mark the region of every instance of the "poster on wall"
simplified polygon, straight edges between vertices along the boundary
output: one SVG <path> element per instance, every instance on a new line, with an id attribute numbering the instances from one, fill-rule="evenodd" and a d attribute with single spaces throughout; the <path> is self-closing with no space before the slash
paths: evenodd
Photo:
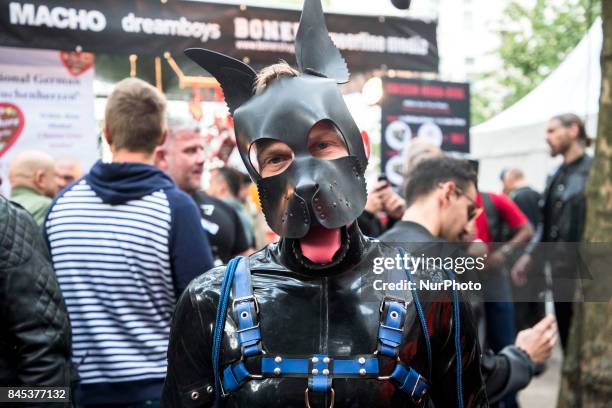
<path id="1" fill-rule="evenodd" d="M 96 123 L 94 119 L 94 96 L 93 92 L 94 62 L 94 54 L 0 47 L 0 175 L 3 181 L 0 190 L 3 195 L 8 196 L 10 191 L 8 175 L 8 167 L 12 157 L 18 153 L 27 150 L 38 150 L 46 152 L 55 158 L 72 158 L 79 161 L 84 171 L 88 170 L 98 157 L 97 136 Z"/>
<path id="2" fill-rule="evenodd" d="M 470 105 L 469 84 L 418 79 L 384 78 L 383 83 L 383 97 L 381 109 L 381 170 L 393 185 L 401 185 L 403 181 L 403 152 L 416 141 L 423 141 L 437 146 L 444 151 L 463 153 L 469 153 L 470 149 L 469 137 L 470 117 Z"/>

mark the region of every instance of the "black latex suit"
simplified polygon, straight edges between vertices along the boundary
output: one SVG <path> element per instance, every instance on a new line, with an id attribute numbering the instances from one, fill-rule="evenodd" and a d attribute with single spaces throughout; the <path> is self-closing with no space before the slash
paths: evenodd
<path id="1" fill-rule="evenodd" d="M 282 239 L 247 258 L 253 292 L 258 304 L 248 311 L 257 315 L 264 354 L 245 358 L 243 363 L 251 374 L 262 373 L 263 359 L 283 355 L 311 357 L 315 354 L 332 357 L 331 369 L 343 357 L 367 355 L 378 362 L 378 375 L 386 375 L 396 368 L 396 359 L 380 355 L 373 357 L 379 343 L 380 317 L 391 310 L 390 302 L 380 313 L 381 300 L 390 294 L 374 288 L 374 279 L 398 281 L 407 277 L 404 271 L 388 271 L 388 276 L 372 274 L 373 258 L 396 252 L 394 248 L 376 243 L 362 235 L 355 221 L 363 210 L 366 200 L 365 172 L 367 156 L 360 134 L 336 85 L 348 81 L 349 72 L 344 61 L 327 33 L 319 0 L 306 0 L 296 39 L 296 58 L 301 74 L 273 79 L 262 92 L 253 93 L 256 71 L 242 62 L 212 51 L 197 49 L 186 50 L 187 55 L 213 75 L 220 83 L 234 120 L 238 149 L 249 174 L 257 184 L 267 223 Z M 428 363 L 425 339 L 409 290 L 391 294 L 409 303 L 403 308 L 401 338 L 396 348 L 401 364 L 410 367 L 429 381 L 429 392 L 414 399 L 387 379 L 330 376 L 332 385 L 324 392 L 306 392 L 312 379 L 285 376 L 248 379 L 222 401 L 227 407 L 305 407 L 402 407 L 421 406 L 456 407 L 460 388 L 465 407 L 486 406 L 486 398 L 480 368 L 480 354 L 469 311 L 461 302 L 460 313 L 463 375 L 462 388 L 456 385 L 455 320 L 451 293 L 441 291 L 436 299 L 423 301 L 432 352 L 432 367 Z M 162 401 L 165 407 L 212 407 L 215 392 L 212 354 L 213 334 L 221 284 L 225 268 L 219 266 L 193 281 L 180 299 L 175 312 L 168 353 L 168 371 Z M 290 165 L 279 174 L 262 178 L 250 160 L 250 147 L 262 139 L 284 142 L 294 153 Z M 345 141 L 347 155 L 331 160 L 311 156 L 307 142 L 310 130 L 320 121 L 329 121 Z M 302 254 L 302 239 L 315 230 L 341 230 L 332 260 L 324 265 L 313 263 Z M 220 368 L 238 365 L 242 355 L 237 333 L 239 315 L 232 312 L 233 300 L 230 296 L 220 355 Z M 416 275 L 414 279 L 433 277 Z"/>
<path id="2" fill-rule="evenodd" d="M 345 257 L 337 266 L 313 271 L 299 262 L 293 249 L 294 240 L 284 239 L 250 256 L 249 261 L 255 295 L 258 300 L 263 343 L 268 354 L 283 353 L 310 355 L 319 353 L 335 356 L 346 356 L 372 353 L 376 346 L 379 306 L 383 293 L 373 289 L 373 280 L 381 277 L 371 272 L 371 260 L 386 248 L 363 236 L 356 227 L 351 227 Z M 168 353 L 169 365 L 162 405 L 169 407 L 198 407 L 213 406 L 211 355 L 213 325 L 224 267 L 218 267 L 197 278 L 182 296 L 176 309 Z M 430 395 L 436 407 L 457 407 L 455 372 L 455 350 L 452 339 L 454 323 L 449 293 L 442 292 L 438 302 L 423 302 L 431 337 L 433 360 Z M 227 407 L 304 407 L 305 380 L 300 378 L 252 379 L 227 398 Z M 335 407 L 411 407 L 415 405 L 389 381 L 358 379 L 334 379 Z M 466 407 L 486 406 L 484 386 L 480 371 L 480 356 L 470 312 L 462 302 L 461 317 L 463 376 L 463 394 Z M 405 328 L 405 339 L 400 352 L 400 359 L 425 376 L 428 369 L 422 333 L 414 307 L 409 307 Z M 236 338 L 236 323 L 230 313 L 226 323 L 222 350 L 221 367 L 241 357 Z M 326 407 L 331 403 L 328 394 L 327 401 L 311 399 L 311 406 Z M 393 362 L 390 358 L 387 362 L 391 370 Z"/>

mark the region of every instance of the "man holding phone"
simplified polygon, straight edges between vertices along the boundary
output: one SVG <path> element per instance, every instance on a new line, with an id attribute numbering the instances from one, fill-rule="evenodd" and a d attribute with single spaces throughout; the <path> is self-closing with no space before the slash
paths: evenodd
<path id="1" fill-rule="evenodd" d="M 371 192 L 369 192 L 365 208 L 363 212 L 358 219 L 358 223 L 361 230 L 366 236 L 377 237 L 388 229 L 392 227 L 395 222 L 401 218 L 406 208 L 405 201 L 393 189 L 385 174 L 383 172 L 378 178 L 378 180 Z"/>

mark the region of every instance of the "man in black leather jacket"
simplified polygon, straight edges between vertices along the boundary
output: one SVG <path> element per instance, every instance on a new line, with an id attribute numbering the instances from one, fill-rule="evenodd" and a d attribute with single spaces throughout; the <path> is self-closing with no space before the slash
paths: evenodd
<path id="1" fill-rule="evenodd" d="M 480 368 L 480 353 L 467 305 L 452 302 L 452 293 L 442 290 L 436 298 L 419 303 L 414 292 L 377 290 L 374 280 L 381 279 L 372 269 L 375 260 L 398 252 L 361 235 L 356 222 L 366 203 L 364 173 L 369 153 L 369 142 L 362 138 L 335 83 L 348 81 L 348 69 L 327 34 L 319 0 L 306 0 L 296 40 L 296 54 L 300 71 L 280 63 L 264 69 L 259 75 L 242 62 L 208 50 L 187 50 L 187 54 L 219 80 L 234 119 L 239 150 L 245 166 L 257 185 L 268 224 L 282 239 L 238 263 L 221 343 L 219 379 L 224 387 L 216 384 L 213 334 L 225 267 L 214 268 L 193 281 L 178 302 L 174 317 L 168 353 L 169 366 L 161 404 L 167 407 L 211 407 L 218 392 L 226 407 L 358 407 L 487 406 Z M 406 271 L 390 269 L 385 277 L 389 282 L 407 278 Z M 433 280 L 432 275 L 414 274 L 414 280 Z M 456 352 L 456 343 L 462 344 L 459 356 Z"/>
<path id="2" fill-rule="evenodd" d="M 21 207 L 0 196 L 0 322 L 0 386 L 23 387 L 32 386 L 69 387 L 71 383 L 71 330 L 66 308 L 39 229 L 31 216 Z"/>
<path id="3" fill-rule="evenodd" d="M 533 270 L 542 269 L 545 261 L 550 264 L 555 311 L 562 346 L 565 350 L 567 346 L 572 315 L 574 296 L 579 278 L 576 256 L 576 243 L 582 242 L 586 221 L 586 210 L 587 202 L 585 192 L 586 185 L 593 158 L 585 152 L 589 142 L 583 121 L 576 114 L 566 113 L 549 119 L 546 136 L 551 156 L 562 156 L 563 162 L 548 179 L 541 201 L 542 219 L 535 236 L 523 255 L 514 266 L 521 280 L 528 272 L 530 263 L 534 261 Z M 527 279 L 533 279 L 538 277 L 530 276 Z"/>
<path id="4" fill-rule="evenodd" d="M 548 124 L 546 140 L 553 156 L 562 155 L 563 163 L 552 176 L 548 179 L 546 188 L 543 194 L 543 242 L 581 242 L 586 224 L 586 202 L 585 189 L 588 176 L 593 160 L 585 151 L 589 142 L 582 119 L 573 114 L 563 114 L 552 118 Z M 577 272 L 575 263 L 561 257 L 551 258 L 551 268 L 553 272 L 553 295 L 555 299 L 555 307 L 562 346 L 566 350 L 571 323 L 573 289 L 557 284 L 560 278 L 573 277 L 577 279 Z"/>

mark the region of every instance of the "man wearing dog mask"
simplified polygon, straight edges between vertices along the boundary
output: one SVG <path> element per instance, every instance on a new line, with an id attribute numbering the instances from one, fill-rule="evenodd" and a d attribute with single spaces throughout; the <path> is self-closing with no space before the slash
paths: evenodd
<path id="1" fill-rule="evenodd" d="M 419 302 L 416 292 L 375 290 L 373 281 L 382 277 L 372 272 L 373 260 L 397 251 L 362 235 L 355 221 L 366 206 L 365 170 L 369 154 L 369 141 L 362 138 L 336 84 L 349 81 L 347 65 L 327 33 L 320 0 L 306 0 L 295 42 L 298 71 L 283 63 L 264 68 L 259 74 L 240 61 L 209 50 L 189 49 L 185 53 L 220 82 L 233 119 L 239 151 L 251 177 L 257 184 L 266 220 L 281 239 L 246 258 L 230 261 L 229 266 L 216 268 L 195 279 L 179 300 L 175 313 L 168 354 L 169 365 L 161 404 L 167 407 L 225 406 L 230 407 L 370 407 L 478 407 L 487 405 L 480 369 L 480 354 L 467 304 L 453 303 L 452 293 L 443 292 L 438 300 Z M 406 272 L 393 270 L 387 279 L 406 279 Z M 223 275 L 234 275 L 227 286 Z M 428 279 L 415 274 L 413 279 Z"/>

